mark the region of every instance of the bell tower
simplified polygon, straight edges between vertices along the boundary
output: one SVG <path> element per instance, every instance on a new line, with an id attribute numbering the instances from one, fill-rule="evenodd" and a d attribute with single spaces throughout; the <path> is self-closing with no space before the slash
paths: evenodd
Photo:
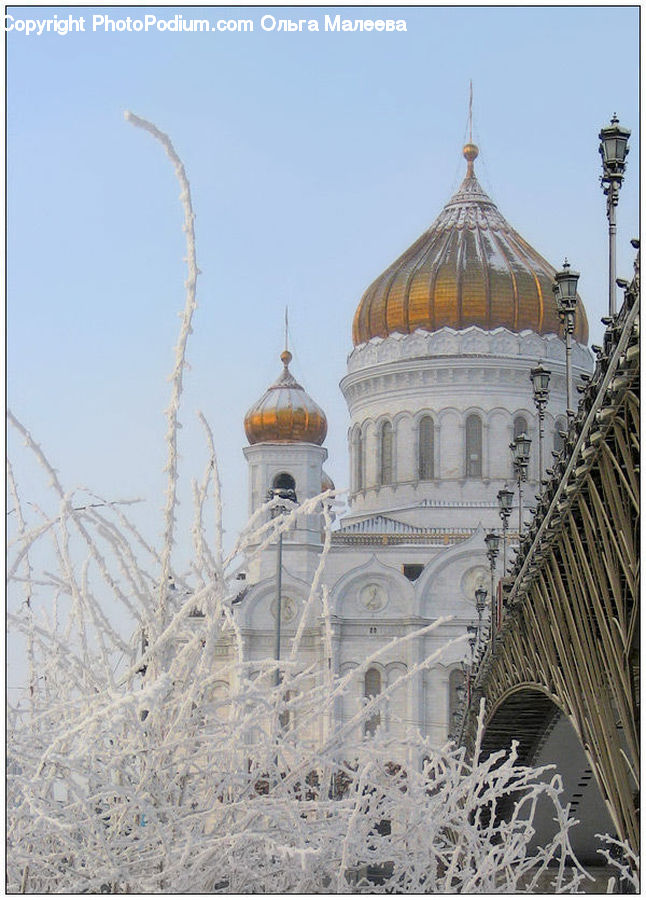
<path id="1" fill-rule="evenodd" d="M 270 499 L 281 498 L 299 504 L 318 495 L 329 486 L 322 467 L 328 452 L 322 445 L 327 433 L 327 421 L 323 411 L 296 380 L 288 368 L 293 356 L 286 348 L 280 356 L 284 369 L 276 380 L 246 414 L 244 422 L 249 445 L 242 450 L 248 463 L 249 511 L 250 517 Z M 315 569 L 322 545 L 320 513 L 300 517 L 295 527 L 284 535 L 283 551 L 286 555 L 285 561 L 299 577 L 308 578 Z M 267 559 L 259 559 L 249 573 L 251 580 L 256 581 L 266 576 L 274 568 L 273 555 L 270 551 Z"/>

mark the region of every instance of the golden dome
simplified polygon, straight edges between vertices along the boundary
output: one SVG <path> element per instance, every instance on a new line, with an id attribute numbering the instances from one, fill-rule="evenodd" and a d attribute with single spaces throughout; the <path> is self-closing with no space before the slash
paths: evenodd
<path id="1" fill-rule="evenodd" d="M 474 162 L 479 152 L 476 144 L 468 143 L 462 150 L 468 166 L 466 176 L 460 187 L 428 230 L 367 289 L 358 305 L 353 322 L 353 341 L 356 345 L 397 332 L 408 334 L 418 329 L 433 331 L 448 326 L 456 330 L 477 326 L 489 331 L 502 326 L 516 333 L 528 329 L 540 334 L 563 334 L 552 289 L 555 271 L 506 221 L 481 187 L 474 174 Z M 588 326 L 583 305 L 579 298 L 574 335 L 577 341 L 587 344 Z"/>
<path id="2" fill-rule="evenodd" d="M 324 413 L 291 374 L 288 367 L 293 355 L 286 350 L 280 355 L 285 369 L 260 399 L 246 414 L 244 422 L 246 434 L 250 444 L 265 442 L 323 444 L 327 431 L 327 421 Z"/>

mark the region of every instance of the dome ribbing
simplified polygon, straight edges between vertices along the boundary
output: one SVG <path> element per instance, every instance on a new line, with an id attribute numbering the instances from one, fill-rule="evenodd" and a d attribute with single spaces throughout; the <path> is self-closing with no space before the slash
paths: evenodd
<path id="1" fill-rule="evenodd" d="M 288 368 L 293 355 L 286 349 L 281 355 L 284 368 L 281 374 L 260 399 L 246 414 L 244 422 L 246 434 L 250 444 L 265 442 L 323 444 L 327 431 L 327 421 L 323 411 L 294 378 Z"/>
<path id="2" fill-rule="evenodd" d="M 555 269 L 510 226 L 475 178 L 473 163 L 479 152 L 475 144 L 469 143 L 462 150 L 467 162 L 466 178 L 430 228 L 366 290 L 356 310 L 353 326 L 354 345 L 397 332 L 408 334 L 418 329 L 434 331 L 446 326 L 459 330 L 475 325 L 489 331 L 502 326 L 516 333 L 528 329 L 540 334 L 563 334 L 552 289 Z M 583 304 L 578 300 L 574 339 L 587 344 L 588 326 Z"/>

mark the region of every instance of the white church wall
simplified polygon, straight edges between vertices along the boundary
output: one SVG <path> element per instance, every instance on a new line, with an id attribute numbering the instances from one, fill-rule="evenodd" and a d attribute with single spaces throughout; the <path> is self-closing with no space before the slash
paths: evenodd
<path id="1" fill-rule="evenodd" d="M 490 410 L 488 416 L 487 441 L 488 442 L 487 453 L 489 462 L 488 473 L 490 478 L 494 480 L 502 480 L 509 478 L 510 468 L 510 454 L 501 453 L 501 445 L 506 440 L 508 445 L 512 438 L 513 426 L 512 417 L 507 409 L 499 406 Z"/>
<path id="2" fill-rule="evenodd" d="M 444 406 L 439 414 L 439 444 L 440 448 L 439 461 L 439 479 L 443 481 L 449 479 L 458 479 L 462 477 L 463 464 L 462 425 L 462 418 L 458 409 L 450 406 Z"/>

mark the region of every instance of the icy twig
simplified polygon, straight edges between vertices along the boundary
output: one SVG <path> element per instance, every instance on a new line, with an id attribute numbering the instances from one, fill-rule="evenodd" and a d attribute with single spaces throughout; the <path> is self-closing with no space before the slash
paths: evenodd
<path id="1" fill-rule="evenodd" d="M 168 477 L 162 556 L 162 569 L 159 587 L 159 607 L 162 623 L 166 616 L 165 604 L 167 584 L 172 575 L 172 553 L 174 542 L 175 510 L 177 503 L 178 462 L 177 447 L 177 435 L 179 427 L 179 410 L 183 384 L 183 371 L 186 364 L 186 349 L 188 338 L 192 331 L 192 319 L 196 306 L 196 286 L 199 272 L 196 259 L 194 220 L 190 187 L 183 163 L 177 154 L 169 137 L 152 123 L 128 111 L 125 114 L 126 121 L 146 131 L 161 143 L 172 163 L 181 188 L 180 197 L 184 211 L 184 228 L 186 239 L 188 277 L 186 281 L 186 299 L 181 328 L 176 347 L 175 365 L 171 377 L 171 397 L 167 412 L 168 431 L 166 435 L 168 458 L 166 469 Z"/>

